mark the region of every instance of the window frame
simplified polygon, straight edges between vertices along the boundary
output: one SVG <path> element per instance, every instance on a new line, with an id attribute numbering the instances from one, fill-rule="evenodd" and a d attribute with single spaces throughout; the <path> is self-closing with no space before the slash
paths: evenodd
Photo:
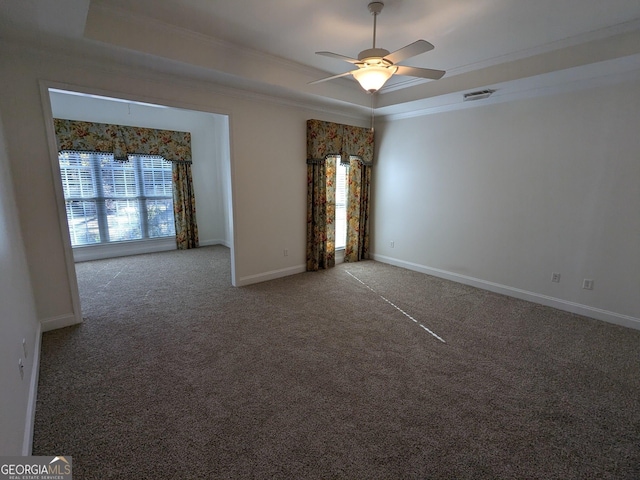
<path id="1" fill-rule="evenodd" d="M 58 162 L 62 183 L 63 196 L 71 246 L 74 252 L 78 249 L 92 248 L 139 242 L 150 242 L 169 239 L 175 244 L 175 227 L 173 211 L 172 175 L 169 171 L 170 189 L 167 193 L 168 182 L 164 182 L 164 193 L 159 195 L 149 194 L 149 185 L 145 184 L 145 174 L 144 160 L 150 158 L 157 161 L 166 162 L 169 168 L 157 171 L 169 170 L 172 166 L 163 157 L 152 155 L 129 155 L 128 160 L 122 163 L 131 163 L 134 178 L 135 192 L 131 195 L 105 192 L 105 176 L 103 170 L 110 171 L 112 175 L 116 169 L 111 170 L 102 163 L 107 156 L 108 162 L 119 163 L 111 154 L 92 152 L 63 151 L 58 153 Z M 137 222 L 141 238 L 110 240 L 115 233 L 109 233 L 109 216 L 107 212 L 108 201 L 120 201 L 135 202 L 137 209 Z M 90 243 L 74 244 L 75 235 L 70 227 L 69 208 L 70 202 L 95 202 L 99 241 Z M 81 170 L 62 165 L 63 160 L 71 155 L 75 156 L 76 160 L 84 156 L 88 159 L 91 175 L 91 196 L 83 195 L 82 180 L 81 175 L 78 181 L 80 196 L 67 196 L 67 189 L 69 185 L 66 179 L 67 173 Z M 171 226 L 168 235 L 150 235 L 149 210 L 149 202 L 154 200 L 169 201 L 167 208 L 170 212 L 171 222 L 163 222 Z"/>

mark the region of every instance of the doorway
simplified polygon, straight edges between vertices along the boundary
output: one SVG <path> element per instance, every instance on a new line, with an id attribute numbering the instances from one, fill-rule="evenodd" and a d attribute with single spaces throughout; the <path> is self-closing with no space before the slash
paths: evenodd
<path id="1" fill-rule="evenodd" d="M 200 246 L 223 245 L 231 249 L 231 285 L 235 284 L 235 267 L 233 245 L 233 217 L 229 122 L 229 115 L 198 111 L 113 97 L 52 88 L 48 88 L 52 117 L 73 120 L 179 131 L 187 131 L 191 133 L 193 184 L 195 193 Z M 111 244 L 74 248 L 67 234 L 68 265 L 75 273 L 74 262 L 175 249 L 175 242 L 139 241 L 118 242 Z M 65 203 L 59 164 L 54 167 L 54 177 L 59 180 L 56 186 L 58 200 L 64 207 Z M 73 294 L 77 300 L 73 302 L 79 307 L 77 278 L 74 274 L 70 281 Z M 61 215 L 62 231 L 69 232 L 67 219 Z"/>

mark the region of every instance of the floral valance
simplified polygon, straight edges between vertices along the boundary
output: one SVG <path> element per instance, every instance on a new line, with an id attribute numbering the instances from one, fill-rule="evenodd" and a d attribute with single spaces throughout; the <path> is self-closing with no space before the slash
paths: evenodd
<path id="1" fill-rule="evenodd" d="M 97 123 L 62 119 L 54 119 L 55 130 L 59 151 L 86 151 L 108 153 L 113 153 L 116 160 L 127 160 L 127 155 L 158 155 L 169 161 L 176 162 L 191 162 L 191 136 L 189 132 L 184 132 Z"/>
<path id="2" fill-rule="evenodd" d="M 374 135 L 371 129 L 316 120 L 307 120 L 307 163 L 323 162 L 328 156 L 339 155 L 344 159 L 357 157 L 364 165 L 373 165 Z"/>

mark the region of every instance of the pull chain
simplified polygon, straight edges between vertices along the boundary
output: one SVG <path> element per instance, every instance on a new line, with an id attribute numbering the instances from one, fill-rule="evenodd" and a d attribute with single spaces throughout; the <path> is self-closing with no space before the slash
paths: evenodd
<path id="1" fill-rule="evenodd" d="M 375 93 L 371 93 L 371 132 L 374 132 L 374 118 L 375 114 L 374 105 L 374 97 Z"/>

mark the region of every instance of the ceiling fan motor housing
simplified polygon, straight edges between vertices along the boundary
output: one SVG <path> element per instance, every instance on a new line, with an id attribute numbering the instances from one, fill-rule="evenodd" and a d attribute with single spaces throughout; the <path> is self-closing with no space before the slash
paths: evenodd
<path id="1" fill-rule="evenodd" d="M 361 51 L 358 56 L 358 60 L 368 63 L 382 64 L 387 66 L 392 64 L 391 62 L 385 61 L 383 58 L 391 53 L 388 50 L 379 48 L 372 48 Z M 372 59 L 374 61 L 368 61 Z"/>

